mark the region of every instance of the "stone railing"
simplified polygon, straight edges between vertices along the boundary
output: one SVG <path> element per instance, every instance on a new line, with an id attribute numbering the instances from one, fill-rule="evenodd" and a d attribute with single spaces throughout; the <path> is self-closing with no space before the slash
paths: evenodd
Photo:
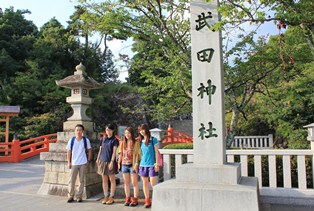
<path id="1" fill-rule="evenodd" d="M 259 149 L 272 149 L 273 147 L 273 136 L 274 135 L 270 134 L 267 136 L 235 136 L 234 140 L 231 147 L 234 147 L 243 149 L 254 149 L 252 148 Z"/>
<path id="2" fill-rule="evenodd" d="M 227 163 L 240 162 L 241 164 L 241 176 L 253 176 L 258 178 L 260 188 L 268 187 L 273 188 L 290 188 L 302 190 L 314 190 L 313 187 L 308 187 L 307 183 L 314 183 L 313 179 L 314 177 L 310 177 L 312 181 L 306 176 L 310 175 L 314 175 L 313 168 L 311 170 L 307 170 L 306 163 L 313 163 L 313 159 L 314 151 L 310 150 L 263 150 L 226 150 L 227 159 Z M 160 149 L 160 152 L 163 156 L 163 173 L 162 177 L 164 181 L 175 177 L 176 168 L 186 162 L 193 162 L 193 150 L 184 150 Z M 277 181 L 277 177 L 282 177 L 282 185 Z M 250 173 L 248 169 L 252 169 Z M 296 181 L 292 180 L 294 177 Z M 174 158 L 170 157 L 174 156 Z"/>

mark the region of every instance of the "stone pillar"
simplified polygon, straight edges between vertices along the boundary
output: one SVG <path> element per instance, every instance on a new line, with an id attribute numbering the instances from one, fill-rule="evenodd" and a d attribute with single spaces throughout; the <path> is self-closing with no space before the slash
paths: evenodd
<path id="1" fill-rule="evenodd" d="M 162 149 L 162 142 L 164 138 L 164 135 L 165 131 L 158 128 L 155 128 L 150 130 L 152 136 L 156 138 L 158 141 L 158 145 L 159 149 Z M 159 178 L 163 178 L 161 177 L 163 174 L 163 168 L 160 168 L 159 171 Z"/>
<path id="2" fill-rule="evenodd" d="M 158 141 L 158 146 L 160 150 L 162 147 L 162 143 L 164 136 L 164 130 L 162 130 L 158 128 L 155 128 L 150 130 L 152 136 L 156 138 Z"/>
<path id="3" fill-rule="evenodd" d="M 179 166 L 176 170 L 176 179 L 166 181 L 155 186 L 153 190 L 153 198 L 152 211 L 184 210 L 188 211 L 193 210 L 203 211 L 212 210 L 231 211 L 236 210 L 251 211 L 255 211 L 259 210 L 259 196 L 257 178 L 241 177 L 240 170 L 240 164 L 226 164 L 225 129 L 224 91 L 221 44 L 221 32 L 211 30 L 211 26 L 220 20 L 217 10 L 218 4 L 218 0 L 214 0 L 209 3 L 205 3 L 199 0 L 191 3 L 191 31 L 192 53 L 192 82 L 193 104 L 193 145 L 194 153 L 193 157 L 194 163 L 190 163 Z"/>
<path id="4" fill-rule="evenodd" d="M 312 123 L 312 124 L 304 126 L 306 129 L 307 127 L 308 133 L 307 140 L 310 141 L 311 145 L 311 150 L 314 150 L 314 123 Z"/>

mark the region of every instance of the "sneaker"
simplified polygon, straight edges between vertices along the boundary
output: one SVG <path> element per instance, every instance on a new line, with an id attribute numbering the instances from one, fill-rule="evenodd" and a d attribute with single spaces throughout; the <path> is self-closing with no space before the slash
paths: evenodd
<path id="1" fill-rule="evenodd" d="M 114 198 L 110 196 L 107 202 L 105 203 L 108 205 L 115 203 L 114 202 Z"/>
<path id="2" fill-rule="evenodd" d="M 138 205 L 138 199 L 137 198 L 133 198 L 131 203 L 130 204 L 131 207 L 134 207 Z"/>
<path id="3" fill-rule="evenodd" d="M 109 200 L 109 196 L 107 196 L 103 198 L 102 203 L 103 204 L 107 204 L 105 203 Z"/>
<path id="4" fill-rule="evenodd" d="M 74 201 L 74 200 L 71 196 L 69 199 L 68 197 L 67 203 L 70 203 Z"/>
<path id="5" fill-rule="evenodd" d="M 129 206 L 131 202 L 131 198 L 130 197 L 126 197 L 125 201 L 124 206 Z"/>
<path id="6" fill-rule="evenodd" d="M 151 207 L 151 203 L 150 199 L 145 199 L 144 209 L 145 208 L 150 208 Z"/>
<path id="7" fill-rule="evenodd" d="M 77 202 L 82 202 L 82 198 L 77 198 Z"/>

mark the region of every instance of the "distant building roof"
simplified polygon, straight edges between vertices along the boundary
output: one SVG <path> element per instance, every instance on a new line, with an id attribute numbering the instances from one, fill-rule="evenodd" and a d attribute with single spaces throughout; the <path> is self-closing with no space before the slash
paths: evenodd
<path id="1" fill-rule="evenodd" d="M 2 114 L 9 113 L 14 113 L 16 114 L 20 112 L 20 106 L 0 106 L 0 113 L 4 113 Z"/>
<path id="2" fill-rule="evenodd" d="M 314 127 L 314 123 L 304 126 L 306 128 Z"/>

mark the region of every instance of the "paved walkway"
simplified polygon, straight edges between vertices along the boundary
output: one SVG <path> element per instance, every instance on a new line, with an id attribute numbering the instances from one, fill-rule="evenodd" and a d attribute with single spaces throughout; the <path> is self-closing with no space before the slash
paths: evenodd
<path id="1" fill-rule="evenodd" d="M 101 194 L 86 200 L 81 203 L 73 202 L 75 203 L 66 203 L 66 197 L 47 195 L 39 195 L 37 192 L 41 185 L 44 177 L 44 161 L 39 160 L 39 156 L 35 157 L 19 163 L 0 163 L 0 210 L 12 210 L 17 211 L 21 210 L 25 211 L 60 210 L 91 210 L 104 209 L 107 211 L 144 211 L 151 210 L 143 208 L 143 203 L 141 203 L 136 207 L 125 207 L 123 204 L 123 199 L 116 199 L 116 203 L 112 205 L 105 205 L 101 204 L 100 200 L 103 196 Z"/>
<path id="2" fill-rule="evenodd" d="M 112 205 L 105 205 L 101 204 L 100 200 L 102 197 L 102 193 L 96 196 L 88 199 L 80 203 L 75 202 L 73 203 L 66 203 L 66 197 L 47 195 L 41 195 L 37 194 L 43 180 L 45 171 L 44 166 L 44 161 L 39 160 L 39 156 L 35 157 L 19 163 L 0 163 L 0 210 L 11 210 L 18 211 L 22 210 L 24 211 L 63 210 L 69 211 L 74 210 L 91 210 L 104 209 L 107 211 L 149 211 L 152 209 L 145 209 L 142 202 L 136 207 L 125 207 L 123 204 L 124 199 L 116 199 L 116 203 Z M 314 207 L 300 206 L 278 205 L 261 204 L 260 211 L 310 211 L 314 210 Z M 168 210 L 172 211 L 176 210 Z"/>

